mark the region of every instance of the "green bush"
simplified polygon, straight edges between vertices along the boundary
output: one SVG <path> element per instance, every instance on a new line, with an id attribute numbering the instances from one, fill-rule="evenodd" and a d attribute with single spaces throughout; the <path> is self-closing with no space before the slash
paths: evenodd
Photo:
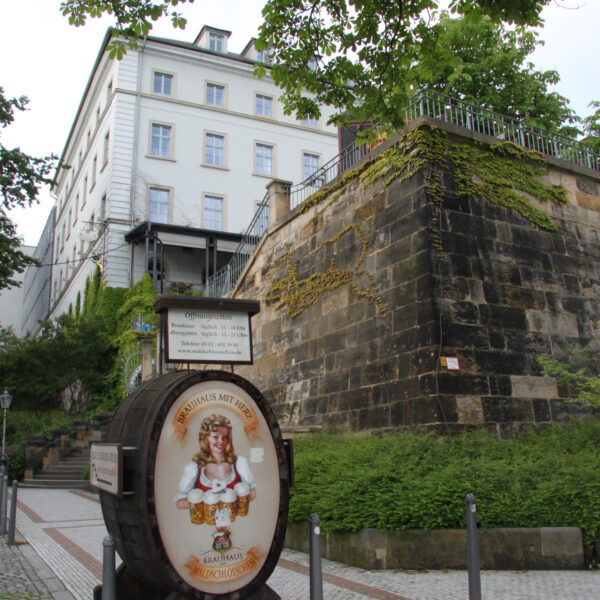
<path id="1" fill-rule="evenodd" d="M 290 521 L 306 520 L 311 512 L 318 512 L 325 530 L 358 530 L 364 528 L 378 528 L 384 530 L 465 528 L 465 495 L 471 491 L 476 496 L 479 523 L 483 527 L 518 527 L 575 526 L 583 528 L 585 546 L 592 546 L 600 532 L 600 423 L 580 423 L 525 434 L 514 440 L 503 440 L 484 431 L 470 432 L 458 437 L 448 438 L 433 435 L 405 434 L 387 436 L 318 434 L 295 440 L 295 459 L 296 481 L 291 494 Z"/>

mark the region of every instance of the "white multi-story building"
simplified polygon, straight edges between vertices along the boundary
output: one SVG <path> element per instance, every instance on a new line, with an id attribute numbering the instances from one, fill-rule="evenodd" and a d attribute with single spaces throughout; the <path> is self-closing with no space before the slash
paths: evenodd
<path id="1" fill-rule="evenodd" d="M 299 121 L 283 113 L 278 90 L 268 74 L 260 80 L 253 75 L 254 64 L 264 59 L 251 40 L 240 55 L 227 51 L 229 32 L 205 26 L 192 44 L 149 36 L 119 61 L 109 59 L 107 48 L 112 32 L 106 34 L 63 151 L 55 179 L 56 211 L 50 316 L 57 317 L 75 303 L 79 291 L 82 295 L 86 279 L 100 263 L 107 286 L 130 286 L 147 271 L 167 281 L 201 286 L 210 274 L 225 263 L 265 195 L 265 187 L 273 178 L 298 183 L 338 152 L 337 130 L 326 124 L 329 113 L 326 108 L 320 120 Z"/>

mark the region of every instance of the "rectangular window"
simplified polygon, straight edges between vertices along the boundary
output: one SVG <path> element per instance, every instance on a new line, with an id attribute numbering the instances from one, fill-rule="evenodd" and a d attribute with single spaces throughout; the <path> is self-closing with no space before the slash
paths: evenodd
<path id="1" fill-rule="evenodd" d="M 207 104 L 217 106 L 224 106 L 224 86 L 219 85 L 210 83 L 207 83 L 206 94 L 206 100 Z"/>
<path id="2" fill-rule="evenodd" d="M 225 137 L 213 134 L 206 134 L 205 141 L 205 164 L 209 165 L 220 166 L 224 166 L 224 138 Z"/>
<path id="3" fill-rule="evenodd" d="M 72 209 L 69 209 L 67 224 L 67 238 L 69 238 L 71 230 L 72 216 Z"/>
<path id="4" fill-rule="evenodd" d="M 84 183 L 82 193 L 82 201 L 81 208 L 85 207 L 87 198 L 88 183 L 88 179 L 87 175 L 84 179 Z"/>
<path id="5" fill-rule="evenodd" d="M 205 229 L 216 230 L 223 230 L 223 198 L 215 196 L 205 195 L 204 200 L 204 216 L 203 220 Z"/>
<path id="6" fill-rule="evenodd" d="M 219 34 L 210 32 L 209 35 L 209 50 L 217 52 L 223 52 L 224 36 Z"/>
<path id="7" fill-rule="evenodd" d="M 263 175 L 273 175 L 273 147 L 268 145 L 257 143 L 255 147 L 255 173 Z"/>
<path id="8" fill-rule="evenodd" d="M 74 245 L 73 246 L 72 253 L 72 257 L 73 267 L 75 267 L 77 250 L 76 244 Z"/>
<path id="9" fill-rule="evenodd" d="M 317 127 L 317 119 L 313 117 L 308 117 L 302 120 L 302 122 L 304 126 L 315 128 Z"/>
<path id="10" fill-rule="evenodd" d="M 96 125 L 98 125 L 100 121 L 100 118 L 101 110 L 100 106 L 97 107 L 96 116 Z"/>
<path id="11" fill-rule="evenodd" d="M 113 83 L 111 79 L 107 87 L 107 105 L 109 104 L 112 96 L 113 90 Z"/>
<path id="12" fill-rule="evenodd" d="M 79 192 L 76 196 L 74 206 L 73 226 L 74 225 L 75 225 L 78 219 L 79 203 L 80 199 Z"/>
<path id="13" fill-rule="evenodd" d="M 93 157 L 92 168 L 92 173 L 91 188 L 95 187 L 96 182 L 97 170 L 97 155 Z"/>
<path id="14" fill-rule="evenodd" d="M 171 127 L 169 126 L 157 124 L 152 124 L 151 133 L 151 156 L 170 157 L 171 141 Z"/>
<path id="15" fill-rule="evenodd" d="M 57 239 L 56 250 L 56 254 L 55 263 L 58 263 L 59 261 L 59 257 L 61 245 L 60 235 L 58 235 Z"/>
<path id="16" fill-rule="evenodd" d="M 267 230 L 269 223 L 269 207 L 268 203 L 259 202 L 256 206 L 256 216 L 255 231 L 255 235 L 260 236 Z"/>
<path id="17" fill-rule="evenodd" d="M 257 61 L 265 64 L 269 64 L 270 60 L 270 51 L 268 48 L 264 50 L 257 50 Z"/>
<path id="18" fill-rule="evenodd" d="M 110 132 L 107 132 L 104 139 L 103 154 L 103 168 L 108 162 L 109 154 Z"/>
<path id="19" fill-rule="evenodd" d="M 149 221 L 156 223 L 169 223 L 169 198 L 170 194 L 169 190 L 157 188 L 150 188 L 149 195 Z"/>
<path id="20" fill-rule="evenodd" d="M 61 251 L 61 253 L 64 248 L 65 234 L 65 225 L 63 222 L 62 229 L 62 235 L 60 249 Z"/>
<path id="21" fill-rule="evenodd" d="M 106 202 L 107 198 L 106 193 L 102 196 L 101 200 L 100 211 L 100 220 L 103 224 L 106 219 Z"/>
<path id="22" fill-rule="evenodd" d="M 273 99 L 270 97 L 257 94 L 256 96 L 255 109 L 256 115 L 271 118 L 272 116 L 272 105 Z"/>
<path id="23" fill-rule="evenodd" d="M 173 77 L 172 75 L 158 72 L 154 72 L 153 79 L 153 91 L 155 94 L 170 95 L 172 94 L 172 87 Z"/>
<path id="24" fill-rule="evenodd" d="M 303 179 L 307 179 L 313 175 L 318 170 L 319 166 L 319 156 L 308 153 L 303 153 Z"/>

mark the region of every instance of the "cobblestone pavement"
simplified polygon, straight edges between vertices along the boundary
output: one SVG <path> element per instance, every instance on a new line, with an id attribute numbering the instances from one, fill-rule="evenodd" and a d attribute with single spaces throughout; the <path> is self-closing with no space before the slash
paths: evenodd
<path id="1" fill-rule="evenodd" d="M 8 545 L 4 535 L 0 539 L 0 599 L 5 600 L 72 600 L 73 596 L 66 591 L 62 583 L 56 576 L 41 560 L 34 551 L 24 540 L 17 538 L 14 545 Z"/>
<path id="2" fill-rule="evenodd" d="M 100 582 L 102 570 L 102 543 L 106 532 L 97 495 L 71 490 L 20 489 L 17 516 L 17 529 L 27 544 L 8 547 L 4 537 L 0 543 L 0 600 L 38 599 L 67 600 L 91 600 L 93 588 Z M 323 559 L 323 594 L 325 600 L 365 600 L 369 598 L 380 600 L 465 600 L 469 597 L 466 571 L 439 572 L 367 571 Z M 600 571 L 532 571 L 528 572 L 482 571 L 481 575 L 483 600 L 598 600 L 600 596 Z M 268 583 L 284 600 L 309 600 L 309 556 L 299 552 L 285 550 Z"/>

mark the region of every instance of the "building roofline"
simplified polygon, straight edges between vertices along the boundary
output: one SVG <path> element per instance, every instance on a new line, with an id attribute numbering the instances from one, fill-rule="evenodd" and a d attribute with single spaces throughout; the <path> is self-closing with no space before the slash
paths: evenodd
<path id="1" fill-rule="evenodd" d="M 52 187 L 54 187 L 57 181 L 59 170 L 62 168 L 64 159 L 84 105 L 96 73 L 109 41 L 112 37 L 114 28 L 108 27 L 102 42 L 91 72 L 86 85 L 75 116 L 56 168 L 54 177 L 52 181 Z"/>

